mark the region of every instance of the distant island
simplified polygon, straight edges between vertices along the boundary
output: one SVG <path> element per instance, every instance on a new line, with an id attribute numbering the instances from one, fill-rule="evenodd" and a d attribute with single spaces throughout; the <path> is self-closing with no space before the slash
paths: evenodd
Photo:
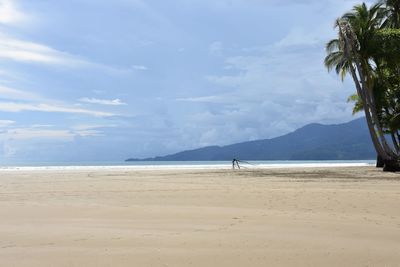
<path id="1" fill-rule="evenodd" d="M 276 138 L 244 142 L 225 146 L 210 146 L 181 152 L 169 155 L 150 158 L 138 159 L 131 158 L 125 161 L 218 161 L 232 160 L 234 158 L 245 160 L 347 160 L 376 159 L 376 153 L 369 134 L 365 118 L 360 118 L 347 123 L 331 125 L 311 124 L 305 126 L 290 133 Z"/>

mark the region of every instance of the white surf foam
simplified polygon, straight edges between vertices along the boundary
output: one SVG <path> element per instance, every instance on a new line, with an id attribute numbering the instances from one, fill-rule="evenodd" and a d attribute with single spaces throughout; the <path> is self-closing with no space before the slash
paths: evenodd
<path id="1" fill-rule="evenodd" d="M 116 170 L 206 170 L 215 169 L 217 170 L 232 169 L 232 164 L 201 164 L 181 165 L 175 164 L 173 165 L 143 165 L 99 166 L 38 166 L 0 167 L 0 171 L 73 171 Z M 319 163 L 284 163 L 252 164 L 241 164 L 241 168 L 245 170 L 248 169 L 266 169 L 289 168 L 310 168 L 353 167 L 361 167 L 372 166 L 375 164 L 366 162 L 336 163 L 328 162 L 330 163 L 317 162 Z"/>

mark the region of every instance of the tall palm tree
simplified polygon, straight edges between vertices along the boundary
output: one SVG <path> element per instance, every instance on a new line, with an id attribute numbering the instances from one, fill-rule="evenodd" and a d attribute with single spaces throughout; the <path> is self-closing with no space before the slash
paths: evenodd
<path id="1" fill-rule="evenodd" d="M 376 106 L 376 100 L 374 96 L 374 88 L 375 76 L 372 56 L 377 48 L 373 41 L 376 30 L 380 28 L 383 22 L 385 12 L 380 3 L 373 5 L 369 8 L 364 3 L 354 7 L 352 11 L 345 14 L 337 20 L 335 26 L 338 30 L 339 38 L 328 42 L 326 47 L 328 54 L 324 61 L 329 71 L 334 68 L 343 78 L 348 72 L 351 76 L 355 84 L 358 97 L 358 101 L 360 101 L 364 110 L 370 134 L 377 153 L 386 163 L 386 170 L 388 170 L 396 164 L 398 157 L 395 151 L 389 146 L 380 123 Z"/>

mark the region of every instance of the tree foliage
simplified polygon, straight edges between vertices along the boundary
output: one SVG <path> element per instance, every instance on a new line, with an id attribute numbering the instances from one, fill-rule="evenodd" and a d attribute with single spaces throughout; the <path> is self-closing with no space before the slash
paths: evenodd
<path id="1" fill-rule="evenodd" d="M 399 64 L 400 56 L 400 29 L 383 28 L 383 29 L 377 30 L 372 40 L 373 46 L 378 48 L 371 54 L 375 54 L 376 60 L 388 60 L 394 63 Z"/>

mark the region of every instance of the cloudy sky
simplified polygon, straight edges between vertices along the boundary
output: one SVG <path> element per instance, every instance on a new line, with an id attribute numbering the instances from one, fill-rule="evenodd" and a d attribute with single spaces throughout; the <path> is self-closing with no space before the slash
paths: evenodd
<path id="1" fill-rule="evenodd" d="M 123 160 L 128 157 L 145 157 L 165 154 L 208 145 L 222 145 L 243 141 L 274 137 L 291 131 L 308 123 L 338 123 L 352 120 L 351 107 L 345 100 L 354 90 L 350 79 L 342 83 L 334 73 L 328 73 L 323 65 L 324 43 L 335 36 L 333 21 L 358 2 L 351 0 L 114 0 L 0 0 L 0 158 L 2 162 L 25 161 L 86 161 Z"/>

